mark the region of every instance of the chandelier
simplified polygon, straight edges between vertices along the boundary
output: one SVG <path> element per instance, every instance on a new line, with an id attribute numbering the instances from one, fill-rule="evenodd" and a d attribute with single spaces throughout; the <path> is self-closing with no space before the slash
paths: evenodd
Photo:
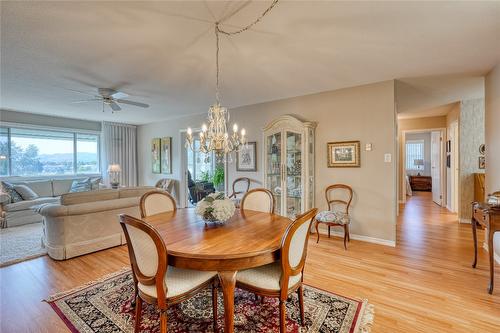
<path id="1" fill-rule="evenodd" d="M 227 154 L 238 151 L 247 147 L 246 132 L 244 128 L 238 131 L 238 126 L 235 122 L 232 127 L 232 133 L 228 133 L 228 126 L 230 119 L 230 114 L 227 108 L 222 106 L 220 102 L 219 81 L 219 53 L 220 49 L 219 44 L 220 38 L 220 34 L 231 35 L 235 35 L 247 30 L 260 21 L 276 4 L 279 0 L 273 0 L 272 4 L 253 22 L 247 26 L 235 31 L 230 32 L 223 30 L 219 27 L 220 22 L 215 22 L 216 52 L 215 56 L 216 64 L 216 102 L 208 109 L 208 126 L 204 123 L 201 128 L 201 132 L 199 132 L 199 147 L 195 147 L 192 127 L 188 127 L 187 131 L 186 146 L 194 151 L 197 150 L 202 153 L 207 154 L 213 151 L 219 159 Z"/>

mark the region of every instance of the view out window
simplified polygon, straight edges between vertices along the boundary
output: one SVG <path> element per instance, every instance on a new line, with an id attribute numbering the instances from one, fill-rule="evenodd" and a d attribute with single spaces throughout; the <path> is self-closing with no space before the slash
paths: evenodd
<path id="1" fill-rule="evenodd" d="M 6 128 L 0 128 L 0 176 L 7 176 L 9 173 L 9 157 L 8 136 L 8 129 Z"/>
<path id="2" fill-rule="evenodd" d="M 423 161 L 424 163 L 424 140 L 412 140 L 406 142 L 406 170 L 423 170 L 424 168 Z"/>
<path id="3" fill-rule="evenodd" d="M 16 128 L 1 128 L 0 135 L 0 176 L 39 176 L 84 174 L 99 173 L 99 136 L 95 134 L 86 134 L 47 130 Z"/>
<path id="4" fill-rule="evenodd" d="M 76 152 L 77 156 L 76 161 L 77 165 L 76 169 L 76 173 L 90 174 L 91 173 L 99 173 L 99 141 L 97 135 L 85 134 L 76 134 Z"/>

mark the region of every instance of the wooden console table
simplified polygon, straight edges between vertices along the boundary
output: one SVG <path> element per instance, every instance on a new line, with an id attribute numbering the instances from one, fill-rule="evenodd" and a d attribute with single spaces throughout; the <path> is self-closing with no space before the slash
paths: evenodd
<path id="1" fill-rule="evenodd" d="M 410 185 L 413 191 L 432 191 L 432 178 L 429 176 L 413 176 L 413 175 L 409 177 L 409 179 Z"/>
<path id="2" fill-rule="evenodd" d="M 494 259 L 493 236 L 495 232 L 500 231 L 500 207 L 493 207 L 485 203 L 474 202 L 472 205 L 472 216 L 471 220 L 474 245 L 474 260 L 472 266 L 475 269 L 477 262 L 477 234 L 476 230 L 478 224 L 486 229 L 488 241 L 488 247 L 490 271 L 490 281 L 488 290 L 489 294 L 493 294 L 494 280 Z"/>

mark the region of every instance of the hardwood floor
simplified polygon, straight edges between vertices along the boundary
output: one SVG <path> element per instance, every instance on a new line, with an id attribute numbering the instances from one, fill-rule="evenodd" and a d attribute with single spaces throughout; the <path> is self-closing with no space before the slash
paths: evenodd
<path id="1" fill-rule="evenodd" d="M 375 321 L 371 332 L 455 332 L 500 332 L 500 264 L 496 269 L 496 288 L 493 295 L 487 294 L 488 274 L 487 253 L 483 250 L 479 250 L 478 269 L 471 269 L 473 254 L 471 226 L 458 224 L 456 216 L 432 203 L 429 193 L 416 192 L 401 212 L 398 224 L 397 247 L 393 248 L 353 240 L 345 252 L 341 238 L 327 239 L 323 234 L 319 243 L 310 242 L 305 277 L 307 284 L 347 296 L 365 298 L 375 305 Z M 55 292 L 73 288 L 128 265 L 127 247 L 123 246 L 57 263 L 46 256 L 0 269 L 0 332 L 70 332 L 48 305 L 40 301 Z M 478 237 L 481 241 L 485 237 L 481 230 Z"/>

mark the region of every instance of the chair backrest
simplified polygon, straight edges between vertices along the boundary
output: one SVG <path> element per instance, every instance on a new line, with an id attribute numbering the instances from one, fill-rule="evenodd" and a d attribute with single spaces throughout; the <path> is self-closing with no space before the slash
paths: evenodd
<path id="1" fill-rule="evenodd" d="M 243 194 L 249 191 L 250 186 L 250 182 L 251 182 L 250 178 L 245 177 L 241 177 L 234 180 L 232 186 L 232 194 L 228 197 L 231 198 L 233 197 L 236 198 L 238 194 Z M 236 188 L 238 184 L 241 184 L 243 189 L 244 190 L 237 191 Z"/>
<path id="2" fill-rule="evenodd" d="M 345 207 L 344 213 L 349 214 L 349 209 L 352 199 L 353 195 L 353 191 L 351 187 L 347 185 L 343 184 L 334 184 L 327 187 L 325 191 L 325 197 L 328 204 L 329 210 L 335 210 L 333 209 L 336 205 L 340 205 Z M 333 194 L 337 191 L 342 191 L 345 195 L 339 199 Z"/>
<path id="3" fill-rule="evenodd" d="M 281 242 L 281 262 L 282 268 L 281 289 L 287 293 L 289 277 L 296 275 L 302 272 L 304 267 L 307 253 L 307 246 L 310 233 L 310 226 L 317 212 L 317 208 L 314 208 L 297 217 L 287 228 Z"/>
<path id="4" fill-rule="evenodd" d="M 121 214 L 119 217 L 122 228 L 126 238 L 129 255 L 133 273 L 137 281 L 145 285 L 156 285 L 159 306 L 165 302 L 167 291 L 164 280 L 167 269 L 167 253 L 166 246 L 158 232 L 152 226 L 145 222 L 125 214 Z"/>
<path id="5" fill-rule="evenodd" d="M 140 200 L 140 210 L 142 218 L 152 215 L 176 210 L 176 204 L 174 199 L 168 192 L 161 190 L 154 190 L 148 192 L 143 195 Z"/>
<path id="6" fill-rule="evenodd" d="M 167 178 L 163 178 L 156 182 L 155 187 L 168 192 L 171 194 L 174 186 L 175 180 Z"/>
<path id="7" fill-rule="evenodd" d="M 257 188 L 246 192 L 241 201 L 240 208 L 242 212 L 246 209 L 247 210 L 251 210 L 272 213 L 274 213 L 274 198 L 273 194 L 269 190 L 262 188 Z"/>

